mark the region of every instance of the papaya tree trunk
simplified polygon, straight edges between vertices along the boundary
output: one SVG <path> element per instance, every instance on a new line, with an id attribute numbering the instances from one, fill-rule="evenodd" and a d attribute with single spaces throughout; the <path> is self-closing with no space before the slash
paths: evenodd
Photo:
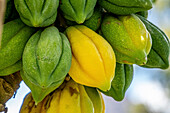
<path id="1" fill-rule="evenodd" d="M 0 0 L 0 49 L 1 47 L 1 42 L 2 28 L 3 28 L 2 25 L 3 27 L 3 22 L 4 14 L 6 7 L 6 0 Z"/>
<path id="2" fill-rule="evenodd" d="M 19 72 L 16 72 L 16 73 L 6 76 L 1 76 L 0 79 L 0 112 L 5 111 L 6 107 L 5 109 L 5 104 L 14 94 L 14 98 L 15 97 L 16 92 L 19 87 L 19 85 L 22 80 L 22 79 Z"/>

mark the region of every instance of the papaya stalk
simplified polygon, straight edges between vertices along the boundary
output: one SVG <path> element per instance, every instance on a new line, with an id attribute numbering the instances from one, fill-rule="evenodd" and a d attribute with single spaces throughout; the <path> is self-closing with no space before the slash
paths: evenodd
<path id="1" fill-rule="evenodd" d="M 6 6 L 5 2 L 7 1 L 4 0 L 0 0 L 0 49 L 1 47 L 1 38 L 2 30 L 3 22 L 4 14 Z"/>

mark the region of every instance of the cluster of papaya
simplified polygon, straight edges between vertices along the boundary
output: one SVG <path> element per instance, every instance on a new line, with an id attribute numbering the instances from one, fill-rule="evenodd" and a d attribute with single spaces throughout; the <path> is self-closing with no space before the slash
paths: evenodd
<path id="1" fill-rule="evenodd" d="M 111 97 L 117 101 L 123 101 L 126 91 L 129 87 L 133 78 L 133 64 L 148 68 L 154 68 L 167 69 L 169 66 L 169 59 L 170 43 L 168 38 L 165 33 L 156 26 L 147 20 L 147 11 L 152 8 L 153 1 L 149 0 L 8 0 L 6 10 L 0 49 L 0 76 L 2 77 L 7 76 L 13 73 L 19 72 L 22 79 L 31 91 L 25 98 L 19 113 L 104 113 L 105 109 L 104 102 L 101 93 Z"/>

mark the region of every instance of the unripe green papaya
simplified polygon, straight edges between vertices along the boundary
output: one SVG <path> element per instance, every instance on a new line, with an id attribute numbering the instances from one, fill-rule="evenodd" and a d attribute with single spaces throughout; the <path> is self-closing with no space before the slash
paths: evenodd
<path id="1" fill-rule="evenodd" d="M 143 66 L 143 67 L 152 68 L 156 68 L 167 69 L 169 66 L 169 61 L 170 43 L 169 39 L 163 31 L 153 24 L 147 20 L 143 17 L 139 15 L 138 16 L 145 25 L 150 34 L 151 34 L 152 42 L 153 43 L 152 46 L 151 50 L 148 56 L 148 62 L 144 65 Z"/>
<path id="2" fill-rule="evenodd" d="M 5 24 L 4 25 L 2 36 L 0 52 L 0 70 L 2 70 L 6 68 L 8 68 L 16 63 L 21 59 L 22 55 L 25 45 L 26 44 L 28 40 L 35 31 L 35 29 L 33 28 L 31 28 L 22 23 L 23 22 L 19 19 L 17 19 L 12 21 L 11 21 Z"/>
<path id="3" fill-rule="evenodd" d="M 107 92 L 102 92 L 106 95 L 111 97 L 117 101 L 122 101 L 124 98 L 125 94 L 131 83 L 133 78 L 133 65 L 130 65 L 117 63 L 116 64 L 115 76 L 111 84 L 111 89 Z"/>
<path id="4" fill-rule="evenodd" d="M 152 2 L 149 0 L 98 0 L 98 3 L 104 8 L 108 11 L 118 15 L 126 15 L 142 11 L 144 11 L 148 10 L 152 8 Z"/>
<path id="5" fill-rule="evenodd" d="M 98 30 L 99 26 L 100 27 L 102 20 L 102 16 L 103 12 L 102 14 L 102 8 L 100 7 L 96 7 L 93 14 L 89 19 L 84 22 L 84 25 L 93 30 L 94 31 Z"/>
<path id="6" fill-rule="evenodd" d="M 94 8 L 96 4 L 97 0 L 77 0 L 79 1 L 75 0 L 61 0 L 60 8 L 63 13 L 64 17 L 69 20 L 74 21 L 75 21 L 79 24 L 84 23 L 85 20 L 90 18 L 92 16 L 94 9 Z"/>
<path id="7" fill-rule="evenodd" d="M 19 61 L 12 65 L 3 69 L 0 69 L 0 76 L 6 76 L 16 72 L 22 69 L 22 63 L 20 59 Z"/>
<path id="8" fill-rule="evenodd" d="M 147 19 L 148 17 L 148 11 L 142 11 L 137 13 L 135 13 L 142 16 Z"/>
<path id="9" fill-rule="evenodd" d="M 9 18 L 12 12 L 12 0 L 7 0 L 6 3 L 6 7 L 5 16 L 5 20 Z"/>
<path id="10" fill-rule="evenodd" d="M 133 15 L 128 15 L 130 16 L 120 16 L 117 18 L 116 18 L 112 16 L 107 16 L 105 17 L 101 26 L 102 33 L 104 37 L 111 45 L 116 55 L 116 61 L 120 63 L 131 64 L 135 64 L 142 65 L 146 64 L 147 60 L 147 55 L 149 54 L 151 47 L 152 43 L 150 35 L 146 28 L 142 22 L 137 16 Z"/>
<path id="11" fill-rule="evenodd" d="M 47 95 L 61 85 L 65 78 L 65 77 L 69 70 L 71 65 L 71 59 L 72 57 L 71 50 L 69 42 L 67 38 L 64 34 L 60 33 L 59 32 L 57 28 L 53 26 L 52 26 L 42 30 L 40 30 L 31 37 L 25 47 L 22 59 L 23 63 L 23 66 L 22 77 L 27 86 L 31 89 L 33 97 L 36 103 L 38 103 L 44 99 L 46 95 Z"/>
<path id="12" fill-rule="evenodd" d="M 27 25 L 33 27 L 45 27 L 50 25 L 54 23 L 56 19 L 57 13 L 57 9 L 59 5 L 59 0 L 14 0 L 15 6 L 19 14 L 22 21 Z"/>
<path id="13" fill-rule="evenodd" d="M 85 86 L 87 87 L 84 86 L 85 89 L 93 104 L 94 109 L 94 113 L 106 113 L 104 112 L 105 110 L 105 106 L 102 101 L 103 101 L 103 96 L 102 98 L 101 92 L 100 92 L 95 88 L 89 87 Z"/>
<path id="14" fill-rule="evenodd" d="M 12 0 L 7 0 L 6 3 L 6 4 L 5 19 L 4 17 L 5 21 L 4 19 L 5 22 L 3 23 L 6 23 L 12 20 L 19 18 L 19 16 L 15 8 L 14 1 Z"/>

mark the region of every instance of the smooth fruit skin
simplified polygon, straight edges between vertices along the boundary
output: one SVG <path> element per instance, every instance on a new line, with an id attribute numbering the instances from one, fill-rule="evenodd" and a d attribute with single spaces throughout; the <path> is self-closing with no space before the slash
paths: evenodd
<path id="1" fill-rule="evenodd" d="M 137 16 L 133 15 L 129 15 L 127 16 L 119 16 L 118 18 L 111 16 L 107 16 L 105 17 L 101 26 L 102 33 L 105 39 L 109 42 L 113 49 L 116 55 L 116 61 L 120 63 L 131 64 L 135 64 L 142 65 L 146 64 L 147 60 L 147 56 L 149 53 L 152 45 L 152 41 L 149 33 L 144 25 Z"/>
<path id="2" fill-rule="evenodd" d="M 72 61 L 71 68 L 69 72 L 69 74 L 72 78 L 76 82 L 87 86 L 96 87 L 104 91 L 106 91 L 110 89 L 111 83 L 112 78 L 113 80 L 114 74 L 116 61 L 114 52 L 113 50 L 107 41 L 102 37 L 90 29 L 85 26 L 81 25 L 76 25 L 78 26 L 72 26 L 66 29 L 66 34 L 70 42 L 72 51 Z"/>
<path id="3" fill-rule="evenodd" d="M 17 19 L 12 21 L 11 21 L 5 24 L 4 25 L 3 29 L 1 45 L 0 50 L 0 70 L 4 71 L 5 70 L 8 68 L 8 75 L 10 71 L 10 74 L 20 70 L 21 68 L 22 67 L 18 67 L 17 68 L 18 64 L 15 68 L 14 64 L 15 64 L 20 60 L 21 60 L 22 55 L 24 50 L 24 48 L 27 42 L 33 33 L 35 33 L 36 29 L 29 27 L 22 23 L 23 22 L 19 19 Z M 13 66 L 13 69 L 10 70 L 11 66 Z M 6 75 L 5 73 L 1 75 Z"/>
<path id="4" fill-rule="evenodd" d="M 0 76 L 6 76 L 16 72 L 22 69 L 22 61 L 20 60 L 14 64 L 3 69 L 0 69 Z"/>
<path id="5" fill-rule="evenodd" d="M 148 17 L 148 11 L 143 11 L 136 13 L 136 14 L 141 16 L 145 18 L 146 20 Z"/>
<path id="6" fill-rule="evenodd" d="M 143 17 L 138 15 L 138 16 L 145 25 L 148 31 L 151 35 L 152 41 L 153 42 L 151 50 L 148 56 L 148 62 L 144 65 L 143 66 L 143 67 L 152 68 L 156 68 L 167 69 L 169 66 L 169 59 L 170 47 L 170 43 L 169 39 L 163 31 L 153 24 L 147 20 Z"/>
<path id="7" fill-rule="evenodd" d="M 56 19 L 57 13 L 57 9 L 59 5 L 59 0 L 14 0 L 15 6 L 19 14 L 22 21 L 27 25 L 33 27 L 45 27 L 50 25 L 54 23 Z"/>
<path id="8" fill-rule="evenodd" d="M 130 65 L 117 63 L 116 64 L 115 76 L 112 82 L 111 89 L 107 92 L 102 92 L 106 95 L 111 97 L 117 101 L 122 101 L 124 98 L 125 94 L 131 83 L 133 78 L 133 65 Z"/>
<path id="9" fill-rule="evenodd" d="M 94 8 L 96 4 L 97 0 L 77 0 L 79 1 L 75 0 L 61 0 L 60 8 L 63 13 L 64 17 L 69 20 L 77 22 L 79 24 L 84 23 L 85 20 L 90 18 L 92 16 L 94 9 Z"/>
<path id="10" fill-rule="evenodd" d="M 75 82 L 71 79 L 72 80 L 66 81 L 58 88 L 53 92 L 45 97 L 41 102 L 36 105 L 35 106 L 35 101 L 34 101 L 32 96 L 31 93 L 27 94 L 24 99 L 23 103 L 20 110 L 20 113 L 104 113 L 105 109 L 105 107 L 102 95 L 101 94 L 98 90 L 94 88 L 86 87 Z"/>
<path id="11" fill-rule="evenodd" d="M 94 12 L 92 16 L 87 20 L 84 22 L 84 25 L 93 30 L 93 31 L 97 31 L 99 28 L 101 24 L 102 20 L 103 13 L 102 12 L 102 8 L 98 6 L 96 6 L 94 10 Z"/>
<path id="12" fill-rule="evenodd" d="M 105 113 L 103 112 L 105 109 L 105 104 L 104 106 L 103 101 L 104 103 L 103 98 L 101 94 L 96 88 L 86 87 L 85 88 L 85 89 L 93 104 L 94 108 L 94 113 Z"/>
<path id="13" fill-rule="evenodd" d="M 71 80 L 65 84 L 60 90 L 60 88 L 56 90 L 52 96 L 53 97 L 51 101 L 49 106 L 51 106 L 47 109 L 47 113 L 94 113 L 93 109 L 93 105 L 91 100 L 86 92 L 85 87 L 79 84 L 78 84 L 72 80 Z"/>
<path id="14" fill-rule="evenodd" d="M 122 15 L 126 15 L 139 12 L 141 11 L 145 11 L 151 9 L 152 7 L 152 2 L 149 0 L 98 0 L 98 3 L 109 12 L 114 13 L 112 14 Z"/>
<path id="15" fill-rule="evenodd" d="M 33 35 L 28 42 L 25 47 L 22 59 L 23 63 L 23 66 L 22 77 L 27 86 L 31 89 L 33 97 L 36 103 L 36 104 L 43 100 L 45 97 L 47 95 L 61 85 L 65 78 L 70 68 L 71 64 L 71 50 L 69 42 L 65 35 L 59 32 L 57 28 L 53 26 L 52 26 L 42 30 L 44 31 L 40 30 Z"/>

